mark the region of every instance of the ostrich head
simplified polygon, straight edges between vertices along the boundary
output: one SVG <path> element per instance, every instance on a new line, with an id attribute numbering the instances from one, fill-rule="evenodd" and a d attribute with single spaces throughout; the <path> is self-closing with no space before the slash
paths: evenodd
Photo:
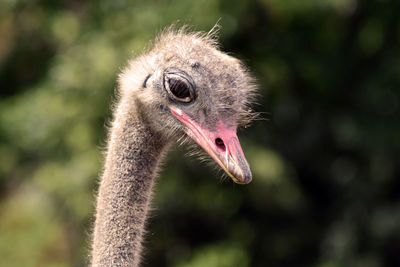
<path id="1" fill-rule="evenodd" d="M 189 137 L 197 143 L 215 160 L 236 183 L 245 184 L 251 181 L 252 175 L 236 134 L 237 127 L 248 123 L 251 113 L 248 105 L 251 101 L 255 88 L 253 80 L 242 63 L 238 60 L 220 51 L 214 37 L 210 34 L 188 33 L 185 29 L 177 31 L 171 30 L 165 31 L 154 43 L 147 53 L 131 61 L 120 77 L 120 92 L 131 110 L 136 113 L 140 113 L 142 119 L 167 142 L 178 141 Z"/>

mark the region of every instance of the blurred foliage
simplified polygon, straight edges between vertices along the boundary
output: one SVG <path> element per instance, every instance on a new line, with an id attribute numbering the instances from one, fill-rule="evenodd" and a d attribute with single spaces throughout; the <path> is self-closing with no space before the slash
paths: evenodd
<path id="1" fill-rule="evenodd" d="M 254 174 L 254 181 L 246 187 L 216 180 L 216 172 L 192 159 L 183 160 L 185 151 L 180 148 L 172 150 L 157 185 L 146 245 L 147 249 L 144 266 L 196 267 L 201 266 L 309 266 L 322 267 L 357 266 L 363 267 L 400 266 L 400 114 L 399 110 L 400 66 L 400 2 L 396 0 L 265 0 L 131 1 L 1 0 L 0 8 L 0 266 L 83 266 L 87 264 L 94 201 L 98 175 L 101 171 L 106 122 L 110 117 L 109 109 L 118 73 L 130 57 L 140 53 L 161 29 L 173 23 L 194 25 L 194 29 L 207 31 L 219 20 L 222 27 L 220 38 L 224 49 L 245 60 L 259 81 L 262 96 L 256 109 L 268 120 L 255 122 L 253 127 L 240 132 L 240 137 Z"/>

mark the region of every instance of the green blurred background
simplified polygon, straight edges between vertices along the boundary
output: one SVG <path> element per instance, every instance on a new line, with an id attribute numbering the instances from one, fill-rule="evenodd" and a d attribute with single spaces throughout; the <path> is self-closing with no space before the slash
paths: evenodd
<path id="1" fill-rule="evenodd" d="M 400 96 L 400 0 L 363 0 L 240 0 L 156 1 L 0 0 L 0 266 L 85 266 L 87 262 L 97 180 L 102 167 L 102 148 L 105 144 L 105 123 L 110 117 L 109 105 L 112 101 L 118 73 L 130 57 L 139 54 L 161 29 L 173 23 L 193 25 L 192 29 L 209 31 L 219 19 L 221 27 L 220 38 L 223 49 L 244 60 L 260 83 L 261 96 L 256 110 L 263 113 L 264 121 L 256 121 L 252 127 L 240 132 L 239 136 L 253 171 L 254 181 L 244 187 L 220 181 L 218 172 L 191 158 L 185 157 L 185 148 L 173 148 L 158 181 L 146 244 L 145 266 L 197 267 L 296 266 L 328 267 L 357 266 L 363 267 L 400 266 Z"/>

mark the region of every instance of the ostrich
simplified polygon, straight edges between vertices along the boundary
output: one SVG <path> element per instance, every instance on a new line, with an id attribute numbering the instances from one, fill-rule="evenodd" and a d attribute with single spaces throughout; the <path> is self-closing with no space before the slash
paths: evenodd
<path id="1" fill-rule="evenodd" d="M 92 266 L 136 266 L 140 264 L 145 223 L 151 199 L 153 185 L 161 161 L 169 146 L 175 142 L 184 142 L 193 140 L 205 150 L 237 184 L 246 184 L 251 181 L 252 175 L 236 134 L 237 127 L 250 121 L 251 113 L 249 106 L 255 88 L 253 80 L 244 66 L 240 61 L 220 51 L 214 33 L 191 32 L 184 28 L 178 30 L 170 28 L 161 34 L 146 53 L 130 61 L 119 77 L 119 100 L 115 107 L 112 124 L 109 134 L 105 165 L 98 192 L 96 217 L 91 256 Z"/>

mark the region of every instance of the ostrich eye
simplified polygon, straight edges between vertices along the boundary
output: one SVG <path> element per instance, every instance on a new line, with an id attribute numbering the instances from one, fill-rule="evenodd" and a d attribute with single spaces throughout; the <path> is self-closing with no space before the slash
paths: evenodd
<path id="1" fill-rule="evenodd" d="M 174 79 L 170 79 L 168 80 L 169 88 L 170 90 L 173 95 L 179 99 L 190 99 L 191 97 L 190 89 L 189 88 L 187 84 L 181 81 Z"/>
<path id="2" fill-rule="evenodd" d="M 164 75 L 164 88 L 167 92 L 171 99 L 181 102 L 188 103 L 192 102 L 195 98 L 194 84 L 191 78 L 185 72 L 175 69 L 169 69 L 165 70 Z"/>

